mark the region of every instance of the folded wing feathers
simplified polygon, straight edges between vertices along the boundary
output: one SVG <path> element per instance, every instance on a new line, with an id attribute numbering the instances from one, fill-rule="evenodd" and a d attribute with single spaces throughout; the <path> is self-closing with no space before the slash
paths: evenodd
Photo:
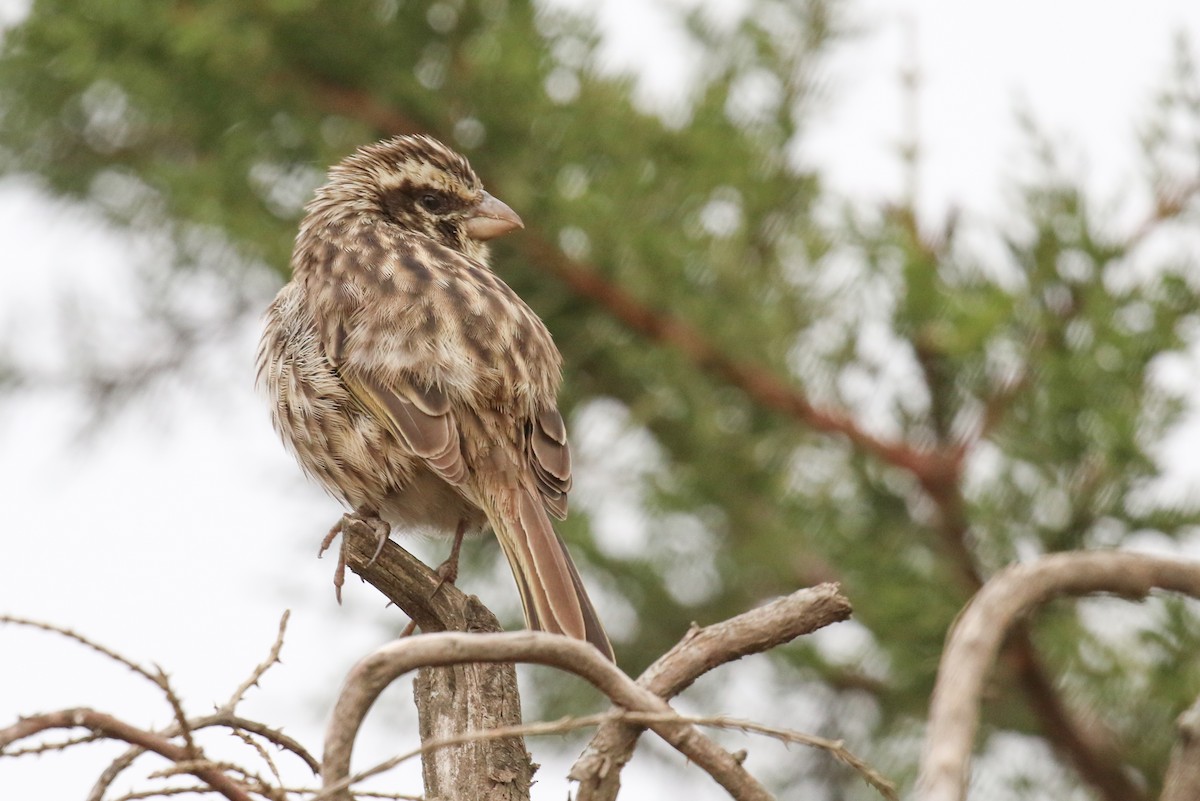
<path id="1" fill-rule="evenodd" d="M 410 384 L 398 383 L 385 387 L 373 379 L 364 377 L 361 384 L 374 401 L 385 413 L 394 431 L 415 454 L 423 458 L 430 468 L 450 484 L 459 484 L 466 477 L 466 468 L 462 457 L 457 426 L 450 412 L 450 404 L 444 393 L 435 388 L 420 388 Z"/>
<path id="2" fill-rule="evenodd" d="M 567 512 L 567 495 L 572 485 L 570 449 L 567 443 L 565 425 L 559 412 L 552 408 L 538 412 L 530 433 L 531 466 L 546 508 L 559 519 L 565 519 Z"/>

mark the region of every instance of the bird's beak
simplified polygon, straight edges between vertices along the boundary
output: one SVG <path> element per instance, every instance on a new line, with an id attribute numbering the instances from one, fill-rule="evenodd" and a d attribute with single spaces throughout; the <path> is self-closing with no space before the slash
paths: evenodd
<path id="1" fill-rule="evenodd" d="M 486 192 L 484 192 L 481 200 L 469 212 L 465 225 L 467 235 L 474 240 L 486 241 L 524 227 L 521 219 L 509 206 Z"/>

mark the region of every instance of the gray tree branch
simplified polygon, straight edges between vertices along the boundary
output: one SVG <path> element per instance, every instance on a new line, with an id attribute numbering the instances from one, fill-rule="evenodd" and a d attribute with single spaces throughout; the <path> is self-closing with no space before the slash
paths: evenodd
<path id="1" fill-rule="evenodd" d="M 344 526 L 342 555 L 347 566 L 383 593 L 425 632 L 451 631 L 481 633 L 501 631 L 497 619 L 475 597 L 464 594 L 394 542 L 388 541 L 376 557 L 377 542 L 367 526 Z M 521 706 L 514 664 L 478 662 L 421 667 L 413 688 L 422 743 L 521 724 Z M 486 798 L 498 801 L 528 801 L 535 768 L 521 736 L 490 739 L 465 739 L 422 756 L 425 797 L 430 798 Z M 347 755 L 346 770 L 352 741 L 340 743 Z M 354 738 L 358 727 L 352 732 L 337 731 Z"/>
<path id="2" fill-rule="evenodd" d="M 1177 722 L 1178 740 L 1172 751 L 1172 755 L 1165 774 L 1163 790 L 1159 801 L 1193 801 L 1200 797 L 1200 698 L 1187 710 L 1181 714 Z"/>
<path id="3" fill-rule="evenodd" d="M 917 787 L 917 797 L 923 801 L 961 801 L 965 796 L 970 755 L 979 722 L 981 699 L 985 681 L 1007 633 L 1021 617 L 1056 597 L 1108 592 L 1132 599 L 1143 599 L 1153 588 L 1165 589 L 1200 598 L 1200 563 L 1128 552 L 1072 552 L 1046 556 L 1034 563 L 1011 566 L 990 579 L 971 601 L 950 632 L 935 684 Z"/>
<path id="4" fill-rule="evenodd" d="M 850 603 L 840 592 L 838 585 L 829 583 L 801 590 L 725 621 L 703 628 L 693 628 L 677 645 L 647 668 L 637 681 L 638 685 L 663 699 L 670 699 L 685 689 L 706 672 L 747 655 L 762 652 L 833 623 L 848 619 L 852 611 Z M 601 726 L 584 753 L 571 769 L 569 776 L 580 783 L 577 801 L 612 801 L 620 788 L 620 771 L 632 756 L 635 744 L 644 727 L 626 722 L 612 721 Z"/>
<path id="5" fill-rule="evenodd" d="M 635 683 L 588 643 L 541 632 L 526 631 L 496 634 L 437 633 L 401 639 L 385 645 L 358 663 L 348 676 L 330 720 L 322 769 L 324 788 L 319 798 L 349 801 L 349 765 L 355 738 L 368 710 L 385 687 L 409 671 L 423 667 L 455 665 L 474 662 L 525 662 L 547 665 L 575 674 L 595 685 L 619 706 L 638 712 L 671 713 L 670 707 L 658 696 Z M 691 724 L 671 719 L 647 725 L 655 732 L 710 775 L 734 798 L 740 801 L 768 801 L 773 797 L 745 770 L 737 758 L 715 744 Z"/>

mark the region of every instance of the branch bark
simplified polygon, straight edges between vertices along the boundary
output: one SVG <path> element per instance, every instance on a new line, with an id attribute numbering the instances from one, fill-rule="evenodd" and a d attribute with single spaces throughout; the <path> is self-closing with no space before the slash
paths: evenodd
<path id="1" fill-rule="evenodd" d="M 1200 698 L 1180 716 L 1177 723 L 1178 741 L 1172 751 L 1171 758 L 1164 779 L 1164 787 L 1159 801 L 1194 801 L 1200 797 Z"/>
<path id="2" fill-rule="evenodd" d="M 726 621 L 704 628 L 693 628 L 677 645 L 647 668 L 637 681 L 638 685 L 665 700 L 680 693 L 706 672 L 747 655 L 766 651 L 802 635 L 850 617 L 852 607 L 835 583 L 801 590 Z M 632 756 L 635 744 L 645 727 L 625 722 L 603 723 L 586 750 L 571 769 L 569 777 L 579 782 L 577 801 L 609 801 L 615 799 L 620 788 L 620 771 Z"/>
<path id="3" fill-rule="evenodd" d="M 349 568 L 378 589 L 417 623 L 424 632 L 500 632 L 498 620 L 475 597 L 466 595 L 395 543 L 388 540 L 376 558 L 374 535 L 360 526 L 345 526 L 343 533 L 343 555 Z M 521 724 L 521 708 L 514 664 L 462 663 L 421 669 L 413 687 L 422 742 Z M 535 767 L 520 735 L 506 738 L 470 740 L 429 752 L 422 760 L 426 798 L 486 798 L 498 801 L 528 801 Z M 325 752 L 346 753 L 346 769 L 358 728 L 348 729 L 331 723 Z M 326 787 L 330 781 L 329 774 L 323 771 Z"/>
<path id="4" fill-rule="evenodd" d="M 961 801 L 965 796 L 970 754 L 978 725 L 984 682 L 1006 635 L 1017 619 L 1054 598 L 1104 592 L 1135 599 L 1144 598 L 1153 588 L 1166 589 L 1200 598 L 1200 563 L 1126 552 L 1074 552 L 1050 555 L 1032 563 L 1009 567 L 988 581 L 964 611 L 949 635 L 934 690 L 918 782 L 918 797 L 923 801 Z"/>
<path id="5" fill-rule="evenodd" d="M 588 643 L 542 632 L 525 631 L 495 634 L 438 633 L 400 639 L 382 647 L 364 659 L 351 671 L 335 706 L 328 729 L 322 772 L 324 787 L 319 797 L 349 801 L 349 766 L 355 735 L 372 704 L 385 687 L 407 672 L 417 668 L 483 662 L 526 662 L 551 666 L 577 675 L 596 686 L 618 705 L 635 712 L 674 713 L 663 699 L 635 683 Z M 737 758 L 714 743 L 691 724 L 672 719 L 648 724 L 657 734 L 708 773 L 737 801 L 771 801 L 772 796 L 747 772 Z"/>
<path id="6" fill-rule="evenodd" d="M 181 766 L 181 770 L 196 777 L 230 801 L 252 801 L 252 794 L 245 786 L 228 775 L 220 766 L 196 760 L 196 753 L 187 747 L 174 744 L 159 734 L 136 727 L 110 715 L 87 708 L 75 708 L 21 719 L 15 724 L 0 731 L 0 750 L 19 740 L 50 729 L 65 729 L 83 727 L 106 738 L 125 742 L 144 750 L 153 752 Z"/>

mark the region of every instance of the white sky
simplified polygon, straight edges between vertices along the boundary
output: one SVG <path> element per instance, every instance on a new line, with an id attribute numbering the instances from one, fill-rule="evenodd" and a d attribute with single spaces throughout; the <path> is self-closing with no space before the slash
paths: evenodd
<path id="1" fill-rule="evenodd" d="M 171 673 L 192 714 L 222 701 L 266 652 L 283 608 L 294 609 L 284 658 L 244 707 L 247 714 L 278 723 L 315 749 L 320 742 L 321 714 L 349 665 L 379 641 L 382 612 L 374 591 L 352 584 L 343 609 L 334 608 L 329 583 L 333 563 L 311 558 L 322 532 L 340 514 L 336 504 L 305 483 L 269 427 L 265 410 L 250 388 L 256 330 L 249 328 L 226 350 L 228 383 L 192 398 L 177 391 L 138 404 L 84 451 L 70 447 L 76 413 L 64 399 L 42 395 L 4 403 L 0 419 L 0 477 L 8 536 L 0 571 L 0 611 L 70 626 L 138 661 L 158 663 Z M 1047 129 L 1075 144 L 1096 188 L 1117 193 L 1135 168 L 1134 122 L 1169 69 L 1174 31 L 1185 28 L 1200 41 L 1200 4 L 1193 0 L 953 2 L 949 0 L 864 0 L 857 17 L 871 29 L 857 43 L 840 48 L 831 62 L 829 96 L 806 154 L 846 196 L 867 199 L 896 195 L 901 185 L 893 151 L 904 129 L 897 72 L 907 57 L 907 31 L 915 29 L 921 74 L 920 127 L 927 153 L 920 204 L 931 219 L 953 205 L 992 219 L 1004 215 L 1004 173 L 1017 154 L 1015 104 L 1025 102 Z M 42 348 L 40 321 L 60 287 L 82 280 L 102 287 L 118 281 L 123 243 L 33 192 L 25 180 L 0 180 L 0 240 L 15 257 L 0 269 L 0 338 L 21 350 Z M 155 693 L 94 656 L 50 636 L 0 627 L 0 727 L 18 715 L 78 704 L 129 716 L 136 722 L 161 726 L 167 719 Z M 670 89 L 688 62 L 655 21 L 662 17 L 638 0 L 614 0 L 598 7 L 609 38 L 611 64 L 640 70 L 649 96 Z M 105 759 L 52 756 L 0 762 L 0 794 L 5 797 L 82 798 Z M 547 759 L 534 741 L 534 757 L 545 762 L 534 797 L 562 798 L 565 767 Z M 381 732 L 398 750 L 416 740 Z M 1199 440 L 1190 434 L 1180 448 L 1193 452 Z M 583 0 L 557 0 L 561 5 L 588 6 Z M 696 786 L 712 798 L 713 788 L 701 780 Z M 626 786 L 650 780 L 634 773 Z"/>

